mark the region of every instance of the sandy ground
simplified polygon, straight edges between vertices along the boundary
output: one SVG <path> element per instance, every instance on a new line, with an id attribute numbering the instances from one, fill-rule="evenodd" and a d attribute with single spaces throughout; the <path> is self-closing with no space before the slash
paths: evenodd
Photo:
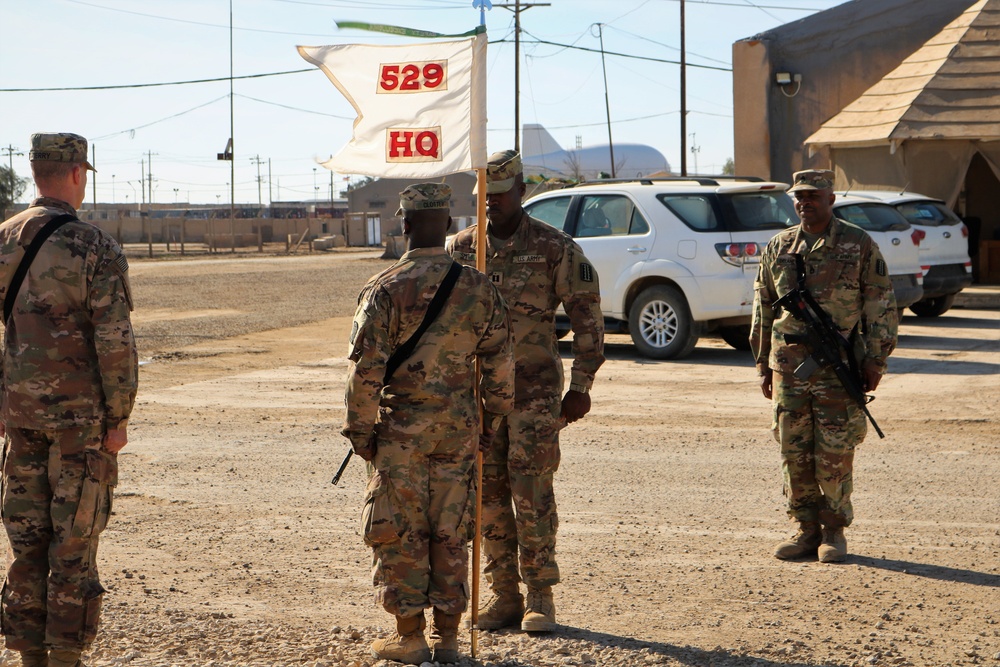
<path id="1" fill-rule="evenodd" d="M 571 665 L 654 665 L 713 666 L 1000 665 L 1000 311 L 956 309 L 935 320 L 903 319 L 899 347 L 871 409 L 888 437 L 880 441 L 873 433 L 856 454 L 855 524 L 847 531 L 851 555 L 845 564 L 776 561 L 772 546 L 787 534 L 776 445 L 769 432 L 769 404 L 760 394 L 749 356 L 709 337 L 683 362 L 654 362 L 640 358 L 624 336 L 609 336 L 607 359 L 594 388 L 592 415 L 563 432 L 563 464 L 557 476 L 562 584 L 556 589 L 559 631 L 544 637 L 512 632 L 481 633 L 476 664 L 511 667 Z M 219 257 L 174 262 L 134 260 L 135 323 L 144 364 L 111 525 L 102 538 L 101 576 L 108 590 L 102 631 L 88 665 L 267 665 L 374 666 L 367 644 L 392 626 L 391 618 L 372 602 L 368 552 L 357 531 L 365 473 L 355 460 L 338 488 L 329 482 L 348 445 L 339 435 L 347 335 L 359 285 L 388 263 L 371 252 L 289 257 Z M 17 664 L 13 653 L 0 649 L 0 665 Z"/>

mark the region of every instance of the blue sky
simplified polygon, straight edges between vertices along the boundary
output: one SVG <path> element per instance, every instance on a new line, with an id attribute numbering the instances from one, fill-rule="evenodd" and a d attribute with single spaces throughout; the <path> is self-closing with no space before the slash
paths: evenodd
<path id="1" fill-rule="evenodd" d="M 230 74 L 230 0 L 3 0 L 0 17 L 8 29 L 0 43 L 0 159 L 22 176 L 30 176 L 26 154 L 31 132 L 74 131 L 89 137 L 96 147 L 98 201 L 135 204 L 145 160 L 152 163 L 154 202 L 227 203 L 231 168 L 216 159 L 230 135 L 229 81 L 109 90 L 22 92 L 11 89 L 116 86 L 225 78 Z M 680 167 L 679 66 L 680 47 L 679 0 L 547 0 L 551 4 L 522 11 L 521 122 L 543 124 L 564 148 L 608 143 L 601 54 L 570 47 L 600 50 L 597 23 L 601 23 L 605 50 L 630 56 L 605 55 L 613 141 L 650 144 L 662 152 L 675 170 Z M 354 110 L 319 70 L 234 81 L 236 203 L 296 199 L 328 198 L 331 175 L 314 161 L 337 152 L 350 138 Z M 480 22 L 470 0 L 232 0 L 233 72 L 236 77 L 311 69 L 295 50 L 296 44 L 397 43 L 410 40 L 357 30 L 338 30 L 335 21 L 366 21 L 450 33 L 465 32 Z M 840 4 L 839 0 L 686 0 L 689 172 L 718 173 L 733 153 L 731 51 L 735 41 Z M 514 43 L 512 11 L 496 6 L 485 15 L 488 32 L 488 136 L 490 152 L 513 146 Z M 334 174 L 335 190 L 344 187 L 346 174 Z M 22 200 L 34 193 L 30 185 Z"/>

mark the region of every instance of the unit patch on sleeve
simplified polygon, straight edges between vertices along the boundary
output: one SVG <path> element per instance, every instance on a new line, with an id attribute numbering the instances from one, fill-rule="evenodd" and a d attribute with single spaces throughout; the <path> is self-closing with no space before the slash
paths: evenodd
<path id="1" fill-rule="evenodd" d="M 592 266 L 588 263 L 581 263 L 579 266 L 580 280 L 584 282 L 594 282 L 594 272 Z"/>
<path id="2" fill-rule="evenodd" d="M 879 276 L 887 276 L 887 267 L 885 261 L 882 259 L 877 259 L 875 268 L 876 272 Z"/>

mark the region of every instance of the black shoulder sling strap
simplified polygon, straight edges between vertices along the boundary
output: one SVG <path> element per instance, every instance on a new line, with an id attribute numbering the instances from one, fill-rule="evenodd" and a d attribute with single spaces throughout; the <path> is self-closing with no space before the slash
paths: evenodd
<path id="1" fill-rule="evenodd" d="M 437 317 L 448 298 L 461 272 L 462 265 L 453 261 L 447 273 L 442 281 L 430 303 L 423 319 L 417 330 L 391 355 L 386 364 L 386 371 L 383 383 L 387 383 L 401 364 L 412 354 L 423 335 Z"/>
<path id="2" fill-rule="evenodd" d="M 34 258 L 47 238 L 57 229 L 66 223 L 78 220 L 76 216 L 69 214 L 62 214 L 51 219 L 38 231 L 25 251 L 24 256 L 14 274 L 8 287 L 3 306 L 4 324 L 8 321 L 11 315 L 16 298 L 25 277 Z"/>

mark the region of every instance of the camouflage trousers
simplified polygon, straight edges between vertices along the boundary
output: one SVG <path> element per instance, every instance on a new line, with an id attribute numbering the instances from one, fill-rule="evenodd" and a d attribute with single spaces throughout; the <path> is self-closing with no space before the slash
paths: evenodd
<path id="1" fill-rule="evenodd" d="M 484 572 L 487 581 L 493 590 L 515 587 L 522 580 L 531 587 L 542 588 L 558 583 L 560 578 L 555 552 L 558 518 L 553 484 L 560 457 L 558 435 L 558 403 L 548 404 L 540 411 L 517 410 L 502 421 L 492 446 L 484 456 L 483 473 L 482 544 L 486 561 Z"/>
<path id="2" fill-rule="evenodd" d="M 12 553 L 2 591 L 2 628 L 8 649 L 23 650 L 46 647 L 75 650 L 88 648 L 96 636 L 103 592 L 96 564 L 99 536 L 110 517 L 113 487 L 117 482 L 117 457 L 100 449 L 103 435 L 102 424 L 87 427 L 53 430 L 7 429 L 3 465 L 2 518 Z"/>
<path id="3" fill-rule="evenodd" d="M 423 442 L 418 436 L 406 441 L 378 438 L 375 459 L 368 466 L 369 478 L 362 518 L 362 532 L 366 543 L 374 549 L 372 573 L 376 600 L 392 615 L 407 617 L 421 613 L 426 607 L 434 607 L 448 614 L 461 614 L 468 606 L 468 543 L 474 534 L 475 502 L 475 463 L 477 442 L 470 431 L 466 436 Z"/>
<path id="4" fill-rule="evenodd" d="M 800 521 L 819 521 L 830 527 L 849 526 L 854 518 L 851 497 L 853 486 L 853 463 L 855 447 L 863 441 L 867 428 L 864 414 L 850 398 L 831 370 L 820 369 L 807 381 L 798 380 L 791 374 L 775 372 L 773 386 L 774 419 L 772 427 L 775 438 L 780 443 L 784 488 L 789 516 Z"/>

